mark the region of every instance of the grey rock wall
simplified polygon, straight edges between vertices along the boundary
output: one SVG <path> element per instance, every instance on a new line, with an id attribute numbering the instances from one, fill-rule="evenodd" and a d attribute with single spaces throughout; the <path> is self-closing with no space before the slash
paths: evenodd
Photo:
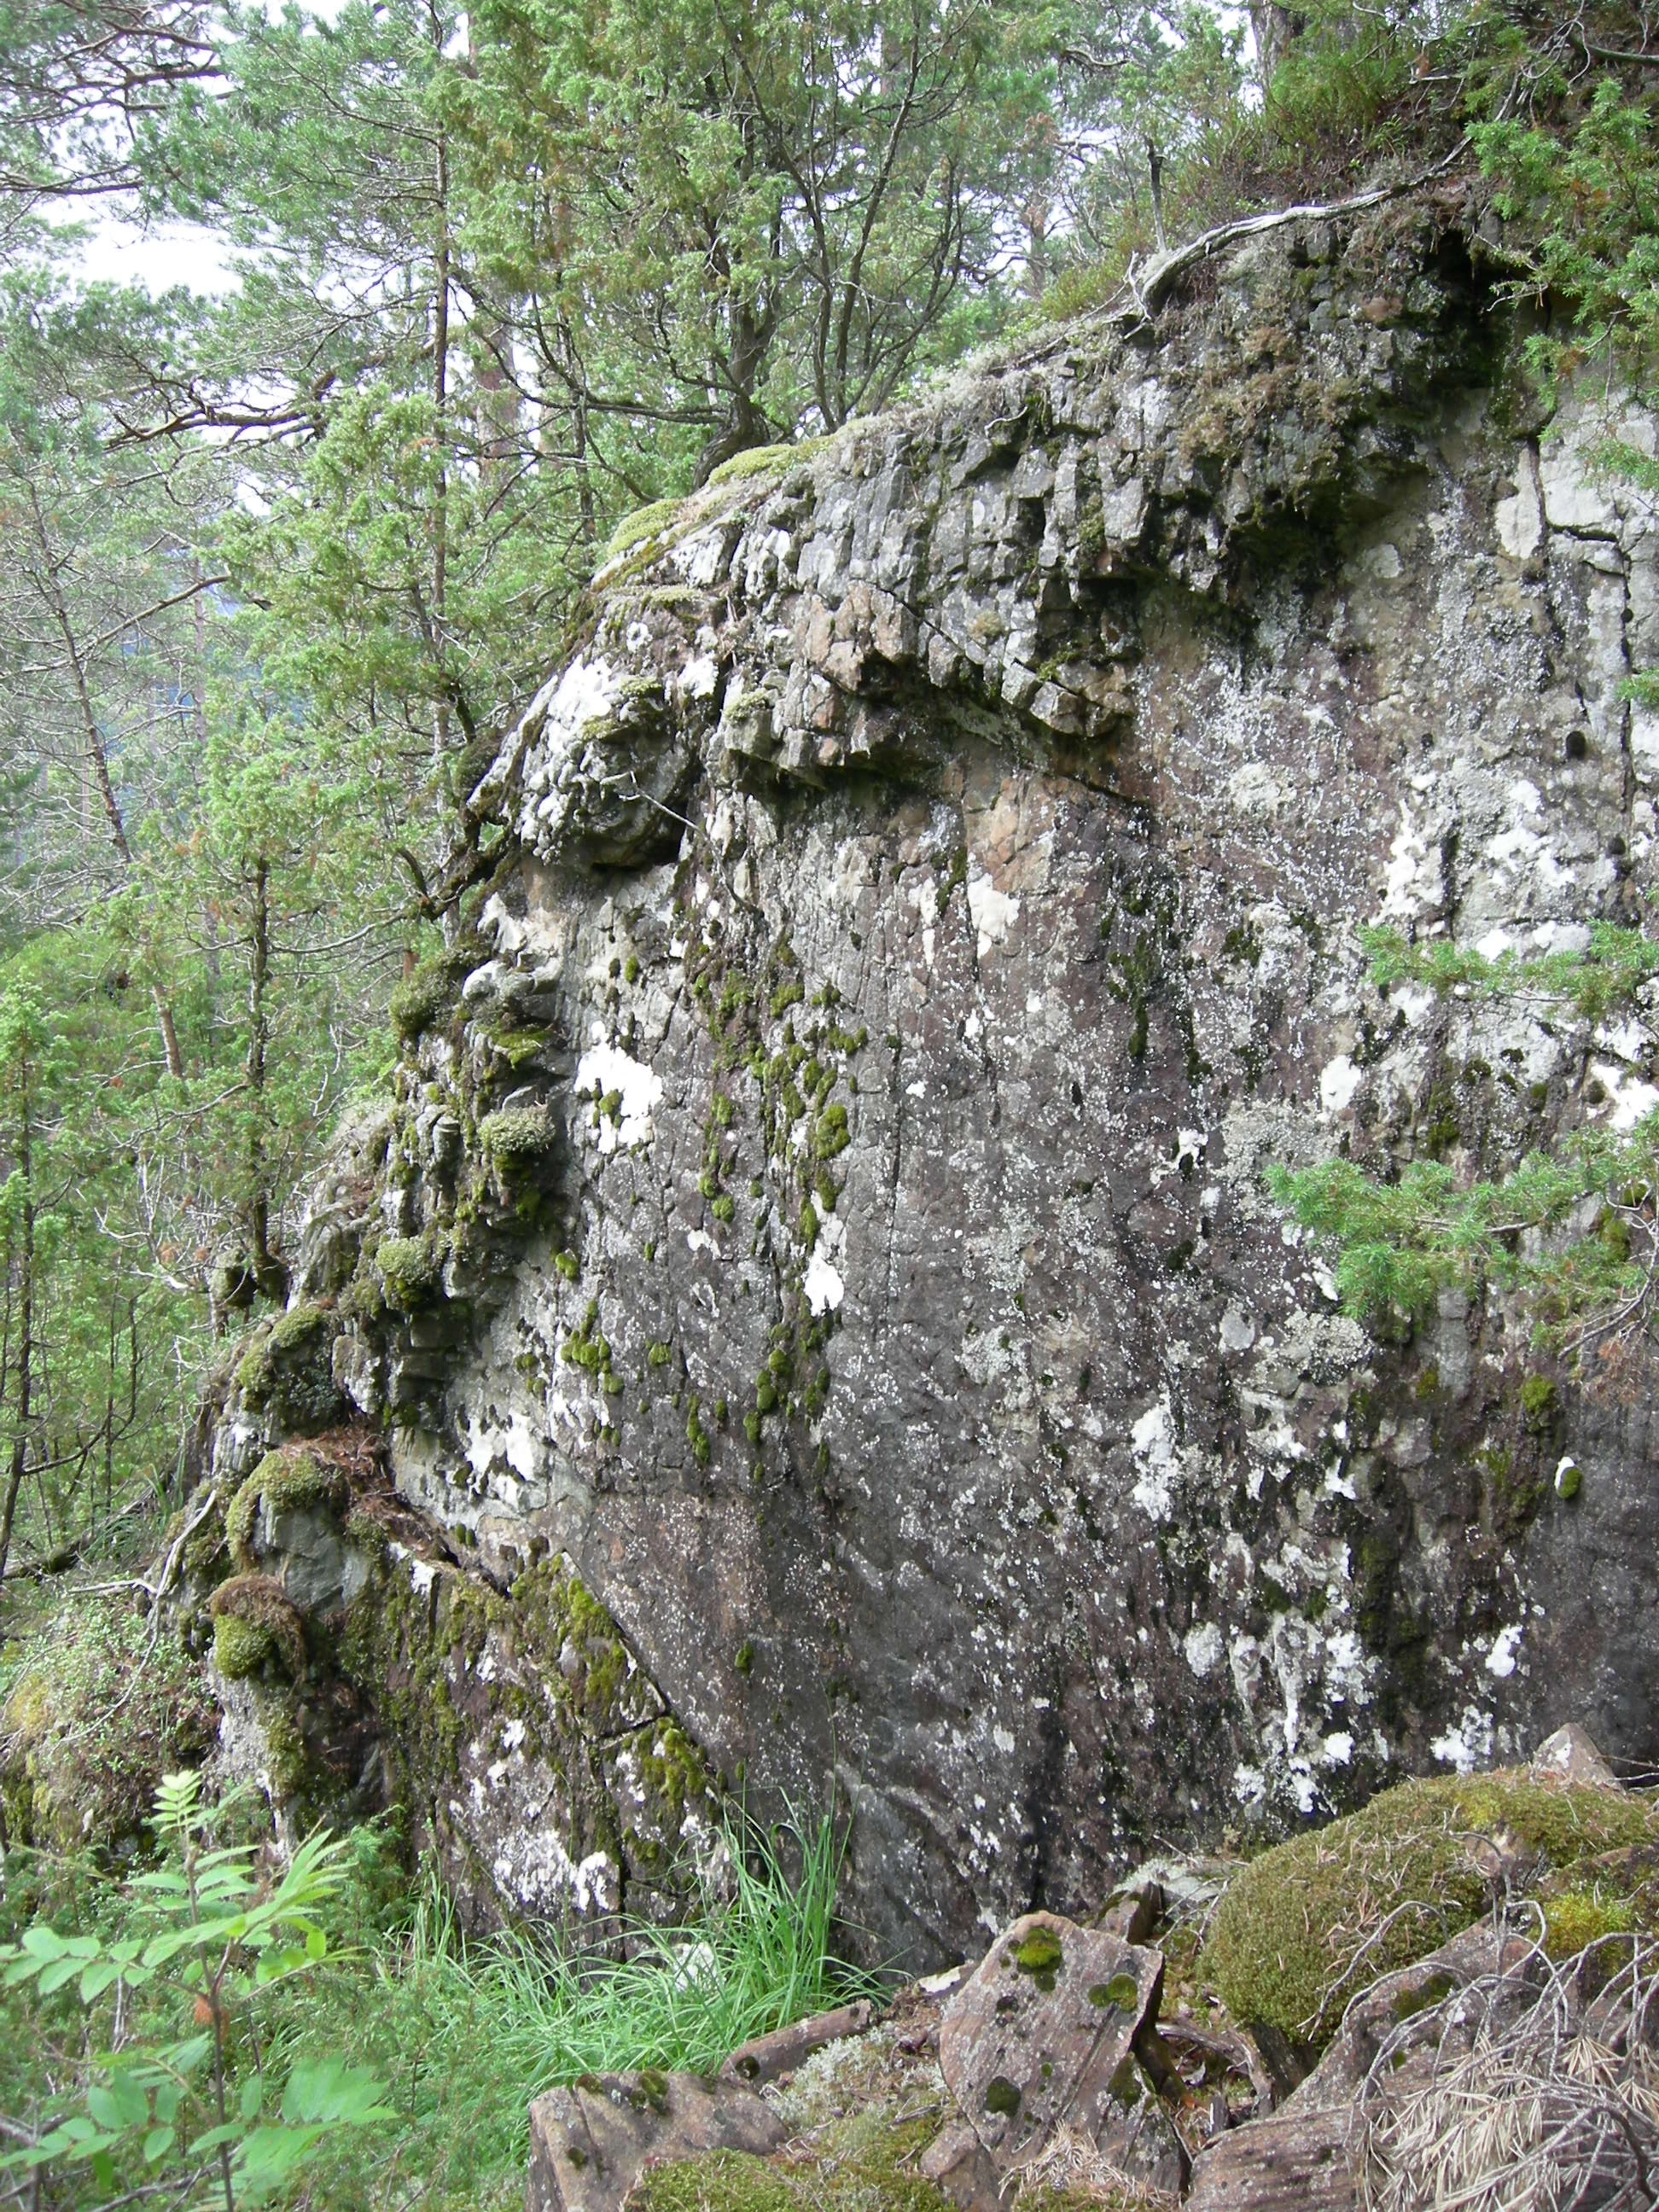
<path id="1" fill-rule="evenodd" d="M 1615 1753 L 1653 1755 L 1656 1516 L 1647 1405 L 1579 1398 L 1496 1303 L 1376 1340 L 1340 1312 L 1326 1262 L 1271 1203 L 1261 1170 L 1344 1148 L 1372 1165 L 1423 1152 L 1487 1170 L 1581 1120 L 1625 1124 L 1659 1100 L 1645 1018 L 1596 1034 L 1549 1010 L 1374 988 L 1358 933 L 1373 921 L 1491 949 L 1580 944 L 1589 918 L 1626 916 L 1651 878 L 1659 736 L 1620 696 L 1630 668 L 1659 656 L 1653 511 L 1589 463 L 1606 422 L 1586 406 L 1546 427 L 1525 393 L 1455 210 L 1424 206 L 1261 243 L 1150 326 L 1103 319 L 1059 332 L 1039 351 L 701 494 L 600 575 L 586 635 L 510 736 L 479 794 L 510 834 L 458 996 L 408 1048 L 396 1103 L 319 1189 L 298 1298 L 324 1301 L 333 1389 L 359 1417 L 391 1424 L 397 1483 L 502 1586 L 549 1553 L 567 1553 L 709 1764 L 763 1807 L 836 1792 L 853 1816 L 850 1912 L 884 1954 L 953 1956 L 1027 1907 L 1083 1910 L 1152 1842 L 1316 1817 L 1401 1772 L 1506 1757 L 1571 1716 Z M 270 1417 L 230 1405 L 217 1448 L 269 1441 Z M 1549 1481 L 1568 1451 L 1584 1477 L 1571 1503 Z"/>

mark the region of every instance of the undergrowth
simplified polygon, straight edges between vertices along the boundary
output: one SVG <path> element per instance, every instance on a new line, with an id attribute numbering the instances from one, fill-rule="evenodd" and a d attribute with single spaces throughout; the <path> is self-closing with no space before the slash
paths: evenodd
<path id="1" fill-rule="evenodd" d="M 738 2044 L 872 1987 L 831 1948 L 841 1849 L 828 1820 L 731 1842 L 728 1891 L 672 1929 L 634 1922 L 575 1931 L 568 1943 L 520 1931 L 469 1939 L 441 1881 L 429 1868 L 411 1891 L 400 1880 L 385 1831 L 368 1826 L 351 1832 L 346 1878 L 328 1916 L 329 1952 L 292 1993 L 279 1988 L 264 1998 L 258 2040 L 229 2054 L 236 2094 L 255 2073 L 283 2077 L 299 2051 L 337 2053 L 380 2081 L 390 2117 L 374 2129 L 337 2130 L 312 2151 L 302 2201 L 309 2212 L 425 2207 L 425 2212 L 484 2212 L 521 2203 L 528 2150 L 527 2104 L 542 2089 L 587 2074 L 645 2066 L 710 2072 Z M 0 1990 L 0 2119 L 35 2129 L 50 2118 L 52 2104 L 82 2097 L 99 2033 L 69 1989 L 42 1995 L 33 1988 Z M 33 1922 L 67 1936 L 121 1932 L 133 1891 L 83 1861 L 15 1852 L 9 1860 L 0 1936 L 15 1938 Z M 131 2045 L 181 2033 L 176 2004 L 143 1990 L 129 1993 L 122 2028 Z M 68 2179 L 53 2181 L 52 2205 L 77 2212 L 102 2202 Z"/>

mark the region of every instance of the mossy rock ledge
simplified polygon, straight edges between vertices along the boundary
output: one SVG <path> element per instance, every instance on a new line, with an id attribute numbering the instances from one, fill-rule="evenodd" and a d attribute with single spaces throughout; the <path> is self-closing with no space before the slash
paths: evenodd
<path id="1" fill-rule="evenodd" d="M 1374 1980 L 1424 1957 L 1492 1910 L 1495 1878 L 1506 1877 L 1518 1894 L 1539 1893 L 1547 1942 L 1557 1952 L 1644 1919 L 1659 1927 L 1659 1801 L 1603 1785 L 1572 1784 L 1523 1769 L 1414 1781 L 1381 1793 L 1362 1810 L 1264 1853 L 1234 1879 L 1214 1914 L 1200 1964 L 1237 2020 L 1310 2057 L 1329 2042 L 1350 2000 Z"/>
<path id="2" fill-rule="evenodd" d="M 1508 407 L 1523 342 L 1464 203 L 1449 187 L 1331 223 L 1291 223 L 1218 258 L 1150 320 L 1103 309 L 791 456 L 769 456 L 636 523 L 473 793 L 494 872 L 462 901 L 459 935 L 398 1001 L 397 1061 L 380 1099 L 354 1112 L 308 1194 L 287 1316 L 245 1335 L 201 1422 L 193 1474 L 233 1496 L 271 1451 L 357 1423 L 381 1441 L 390 1493 L 423 1528 L 358 1547 L 365 1580 L 334 1635 L 386 1765 L 485 1916 L 526 1899 L 671 1898 L 723 1773 L 763 1820 L 837 1782 L 851 1827 L 843 1910 L 873 1956 L 920 1967 L 960 1959 L 1036 1898 L 1083 1917 L 1157 1841 L 1264 1850 L 1419 1776 L 1438 1788 L 1518 1759 L 1570 1713 L 1619 1761 L 1659 1764 L 1659 1504 L 1641 1352 L 1620 1400 L 1586 1394 L 1498 1290 L 1368 1323 L 1341 1310 L 1327 1251 L 1287 1231 L 1263 1174 L 1340 1153 L 1381 1172 L 1427 1157 L 1473 1177 L 1608 1117 L 1655 1078 L 1638 1028 L 1377 984 L 1360 933 L 1382 921 L 1421 943 L 1550 945 L 1590 920 L 1632 921 L 1659 880 L 1659 750 L 1626 695 L 1659 598 L 1659 534 L 1646 501 L 1598 471 L 1603 392 L 1567 392 L 1542 447 Z M 562 1623 L 571 1574 L 623 1639 L 616 1669 Z"/>

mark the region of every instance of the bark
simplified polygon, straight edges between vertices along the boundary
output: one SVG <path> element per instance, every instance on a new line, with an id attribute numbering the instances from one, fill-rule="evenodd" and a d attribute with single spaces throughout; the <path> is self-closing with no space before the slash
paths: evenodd
<path id="1" fill-rule="evenodd" d="M 28 1425 L 31 1415 L 33 1380 L 33 1295 L 35 1212 L 32 1180 L 32 1134 L 28 1064 L 23 1063 L 18 1152 L 18 1169 L 24 1194 L 21 1212 L 22 1243 L 18 1292 L 18 1344 L 13 1438 L 3 1501 L 0 1505 L 0 1579 L 3 1579 L 10 1548 L 19 1497 L 27 1470 Z"/>

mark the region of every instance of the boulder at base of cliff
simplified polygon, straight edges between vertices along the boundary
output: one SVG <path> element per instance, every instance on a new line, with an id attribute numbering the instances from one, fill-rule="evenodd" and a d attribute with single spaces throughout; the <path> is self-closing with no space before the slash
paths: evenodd
<path id="1" fill-rule="evenodd" d="M 1124 2174 L 1171 2190 L 1186 2179 L 1187 2153 L 1157 2093 L 1153 2074 L 1165 2066 L 1155 2034 L 1164 1963 L 1161 1954 L 1046 1912 L 1024 1916 L 1006 1930 L 950 2005 L 940 2033 L 940 2062 L 948 2088 L 1003 2177 L 1027 2169 L 1063 2128 L 1080 2136 Z"/>
<path id="2" fill-rule="evenodd" d="M 686 2160 L 716 2150 L 761 2155 L 779 2147 L 787 2130 L 774 2110 L 743 2083 L 647 2069 L 632 2073 L 586 2076 L 572 2087 L 555 2087 L 531 2105 L 532 2155 L 526 2212 L 617 2212 L 648 2166 Z"/>

